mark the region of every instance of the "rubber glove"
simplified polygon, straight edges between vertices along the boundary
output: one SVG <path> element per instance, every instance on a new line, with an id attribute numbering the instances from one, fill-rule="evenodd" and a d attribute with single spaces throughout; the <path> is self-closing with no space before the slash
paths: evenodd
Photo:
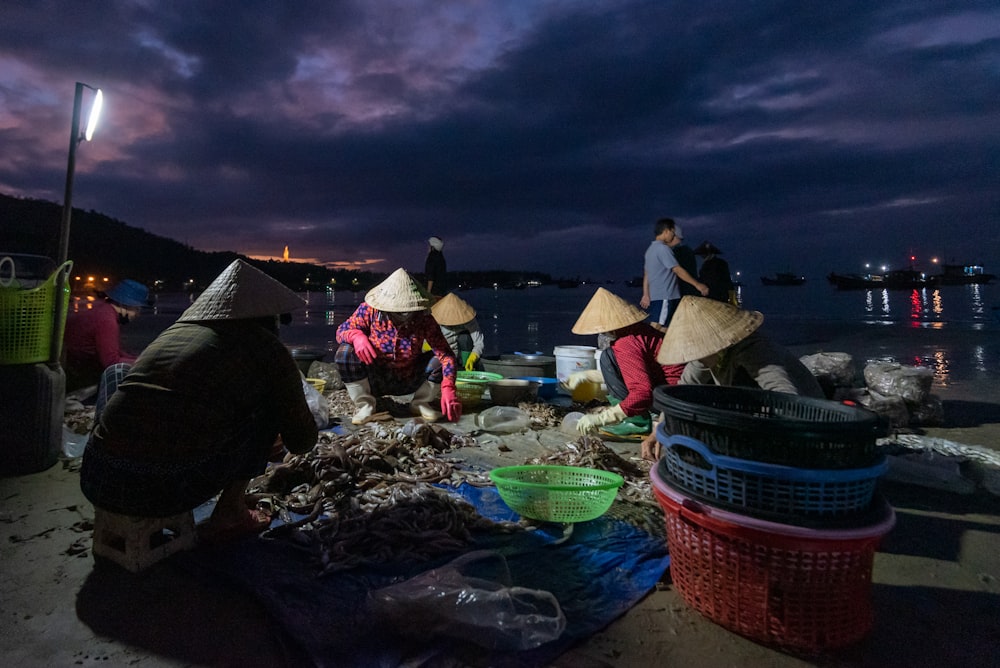
<path id="1" fill-rule="evenodd" d="M 585 382 L 603 383 L 603 376 L 600 370 L 593 369 L 584 371 L 574 372 L 569 375 L 562 385 L 569 390 L 575 390 L 581 384 Z"/>
<path id="2" fill-rule="evenodd" d="M 457 398 L 454 378 L 446 378 L 442 379 L 441 388 L 441 410 L 448 421 L 456 422 L 460 419 L 462 412 L 462 404 Z"/>
<path id="3" fill-rule="evenodd" d="M 627 417 L 619 404 L 596 413 L 592 413 L 582 416 L 577 423 L 577 431 L 582 434 L 595 433 L 601 425 L 616 424 L 622 421 Z"/>
<path id="4" fill-rule="evenodd" d="M 344 332 L 344 337 L 353 347 L 358 358 L 365 364 L 373 364 L 377 354 L 375 349 L 364 332 L 356 329 L 349 329 Z"/>
<path id="5" fill-rule="evenodd" d="M 475 363 L 478 361 L 479 357 L 475 352 L 471 352 L 465 364 L 465 370 L 472 372 L 475 368 Z"/>

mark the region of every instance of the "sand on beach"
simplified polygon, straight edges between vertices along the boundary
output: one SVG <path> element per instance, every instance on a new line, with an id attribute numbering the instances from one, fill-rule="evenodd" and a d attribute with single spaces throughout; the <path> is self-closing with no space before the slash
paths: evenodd
<path id="1" fill-rule="evenodd" d="M 77 468 L 67 460 L 42 473 L 0 479 L 0 560 L 0 605 L 5 623 L 0 634 L 0 653 L 10 665 L 303 666 L 302 653 L 279 631 L 252 595 L 222 583 L 194 582 L 165 562 L 136 577 L 114 569 L 95 569 L 89 545 L 95 511 L 80 492 Z M 818 657 L 797 656 L 755 643 L 718 626 L 691 609 L 671 585 L 669 571 L 659 585 L 627 613 L 550 664 L 559 667 L 648 666 L 928 666 L 1000 666 L 1000 504 L 998 498 L 980 489 L 971 494 L 958 494 L 921 486 L 884 483 L 881 490 L 895 509 L 897 522 L 876 555 L 871 583 L 876 625 L 859 645 Z M 1000 396 L 936 386 L 945 408 L 946 425 L 927 431 L 928 436 L 1000 450 Z M 568 437 L 554 428 L 508 436 L 482 435 L 478 449 L 456 453 L 484 466 L 517 464 L 561 449 Z M 607 443 L 624 457 L 639 457 L 636 443 Z M 472 413 L 450 428 L 474 431 Z"/>

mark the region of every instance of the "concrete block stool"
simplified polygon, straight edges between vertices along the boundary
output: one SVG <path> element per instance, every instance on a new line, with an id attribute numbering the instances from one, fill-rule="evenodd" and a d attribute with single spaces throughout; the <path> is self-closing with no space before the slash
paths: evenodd
<path id="1" fill-rule="evenodd" d="M 192 510 L 164 518 L 152 518 L 122 515 L 95 506 L 95 517 L 92 549 L 94 556 L 106 558 L 133 572 L 138 572 L 176 552 L 192 548 L 196 542 L 197 537 Z"/>

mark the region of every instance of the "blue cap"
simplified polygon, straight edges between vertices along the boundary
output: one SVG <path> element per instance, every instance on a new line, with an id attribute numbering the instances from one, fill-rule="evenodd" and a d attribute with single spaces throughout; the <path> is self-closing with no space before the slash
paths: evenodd
<path id="1" fill-rule="evenodd" d="M 148 304 L 148 290 L 146 286 L 134 280 L 129 279 L 125 279 L 109 290 L 105 293 L 107 298 L 124 307 L 140 307 Z"/>

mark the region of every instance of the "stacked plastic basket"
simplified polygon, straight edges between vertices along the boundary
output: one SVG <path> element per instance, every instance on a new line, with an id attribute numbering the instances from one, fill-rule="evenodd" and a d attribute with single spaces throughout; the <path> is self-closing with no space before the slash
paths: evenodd
<path id="1" fill-rule="evenodd" d="M 665 511 L 672 580 L 687 603 L 716 623 L 757 641 L 798 651 L 815 652 L 849 645 L 863 638 L 872 627 L 871 572 L 877 545 L 894 524 L 894 511 L 876 491 L 877 480 L 886 469 L 885 458 L 876 453 L 875 442 L 880 426 L 877 414 L 834 402 L 746 388 L 709 386 L 664 386 L 654 390 L 654 402 L 665 418 L 656 435 L 664 454 L 650 473 L 655 495 Z"/>

